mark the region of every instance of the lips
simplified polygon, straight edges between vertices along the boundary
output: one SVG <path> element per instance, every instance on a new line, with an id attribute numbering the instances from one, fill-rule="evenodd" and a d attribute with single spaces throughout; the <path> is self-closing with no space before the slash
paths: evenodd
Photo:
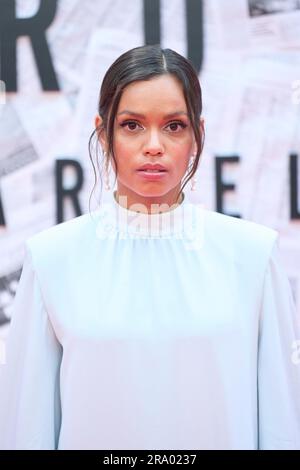
<path id="1" fill-rule="evenodd" d="M 145 181 L 153 182 L 157 182 L 161 181 L 166 177 L 168 173 L 166 169 L 159 167 L 161 168 L 156 168 L 148 166 L 143 167 L 137 171 L 138 176 L 142 178 Z"/>
<path id="2" fill-rule="evenodd" d="M 167 171 L 165 170 L 157 170 L 149 169 L 145 169 L 143 170 L 138 170 L 138 171 L 150 173 L 159 173 Z"/>
<path id="3" fill-rule="evenodd" d="M 167 170 L 163 165 L 159 164 L 153 164 L 155 165 L 147 164 L 146 164 L 137 169 L 139 170 L 137 171 L 141 171 L 149 173 L 155 173 L 166 172 Z"/>

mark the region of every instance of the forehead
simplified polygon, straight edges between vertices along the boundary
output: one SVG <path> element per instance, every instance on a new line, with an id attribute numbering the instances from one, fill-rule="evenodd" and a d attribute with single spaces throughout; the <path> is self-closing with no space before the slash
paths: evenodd
<path id="1" fill-rule="evenodd" d="M 130 83 L 124 90 L 121 97 L 118 108 L 118 112 L 126 108 L 133 109 L 141 113 L 145 113 L 148 111 L 159 108 L 165 112 L 167 109 L 170 113 L 176 108 L 186 111 L 187 109 L 182 87 L 182 86 L 178 79 L 171 75 L 163 75 L 149 80 L 137 81 Z"/>

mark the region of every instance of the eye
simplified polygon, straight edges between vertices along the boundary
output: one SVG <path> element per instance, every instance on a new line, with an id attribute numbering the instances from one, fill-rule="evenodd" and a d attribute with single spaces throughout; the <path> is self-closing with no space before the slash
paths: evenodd
<path id="1" fill-rule="evenodd" d="M 127 120 L 120 124 L 121 127 L 125 128 L 126 126 L 130 126 L 127 129 L 131 131 L 135 131 L 136 129 L 135 125 L 136 126 L 138 126 L 138 123 L 135 121 L 131 120 Z"/>
<path id="2" fill-rule="evenodd" d="M 165 127 L 170 127 L 171 131 L 171 133 L 178 133 L 178 131 L 185 129 L 188 125 L 181 121 L 174 121 L 170 123 Z M 140 128 L 142 128 L 137 121 L 131 120 L 127 120 L 120 124 L 121 127 L 126 128 L 130 131 L 133 132 L 137 130 L 137 126 Z"/>
<path id="3" fill-rule="evenodd" d="M 170 125 L 172 133 L 176 133 L 178 131 L 178 126 L 180 126 L 180 128 L 179 130 L 182 130 L 186 128 L 187 126 L 188 125 L 181 121 L 176 121 L 169 123 L 167 127 L 169 127 Z"/>

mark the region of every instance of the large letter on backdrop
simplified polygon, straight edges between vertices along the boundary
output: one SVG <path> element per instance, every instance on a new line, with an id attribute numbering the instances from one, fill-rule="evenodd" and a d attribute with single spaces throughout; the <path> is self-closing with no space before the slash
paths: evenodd
<path id="1" fill-rule="evenodd" d="M 222 179 L 222 167 L 224 163 L 235 163 L 239 162 L 239 156 L 229 156 L 223 157 L 217 156 L 215 160 L 215 166 L 216 188 L 216 208 L 217 212 L 223 213 L 225 214 L 223 207 L 223 195 L 225 191 L 232 190 L 236 189 L 234 183 L 224 183 Z M 237 214 L 226 214 L 235 217 L 240 218 L 241 216 Z"/>
<path id="2" fill-rule="evenodd" d="M 75 216 L 80 216 L 82 213 L 79 202 L 78 195 L 83 183 L 83 171 L 81 166 L 79 162 L 75 160 L 67 159 L 56 161 L 56 169 L 55 173 L 56 179 L 56 224 L 60 223 L 64 221 L 63 206 L 64 199 L 67 197 L 71 198 L 75 211 Z M 68 189 L 63 186 L 63 172 L 65 167 L 73 167 L 76 173 L 77 179 L 76 183 L 73 187 Z"/>
<path id="3" fill-rule="evenodd" d="M 16 0 L 1 0 L 0 7 L 0 68 L 1 78 L 5 83 L 7 92 L 17 91 L 16 53 L 17 43 L 17 38 L 21 36 L 27 36 L 30 38 L 43 89 L 46 90 L 59 90 L 59 86 L 50 53 L 45 34 L 46 30 L 53 20 L 55 16 L 57 5 L 57 0 L 44 0 L 40 1 L 39 9 L 35 15 L 29 18 L 16 18 Z"/>
<path id="4" fill-rule="evenodd" d="M 187 40 L 187 57 L 193 64 L 198 74 L 201 70 L 203 59 L 204 42 L 203 37 L 203 0 L 185 0 Z M 160 44 L 161 40 L 160 9 L 160 0 L 144 0 L 144 20 L 145 44 Z"/>

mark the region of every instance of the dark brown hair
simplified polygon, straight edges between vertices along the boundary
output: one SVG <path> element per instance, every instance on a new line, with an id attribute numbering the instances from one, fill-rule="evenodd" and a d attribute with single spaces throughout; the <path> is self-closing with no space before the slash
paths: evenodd
<path id="1" fill-rule="evenodd" d="M 94 169 L 95 181 L 91 196 L 97 183 L 97 176 L 92 156 L 92 143 L 95 136 L 97 137 L 96 148 L 96 160 L 98 169 L 100 174 L 98 148 L 98 135 L 104 127 L 108 137 L 107 159 L 111 155 L 113 159 L 117 177 L 117 164 L 114 153 L 113 144 L 113 134 L 115 117 L 122 94 L 127 85 L 133 82 L 148 80 L 159 75 L 170 74 L 174 75 L 182 85 L 184 95 L 186 102 L 189 117 L 194 133 L 197 144 L 197 150 L 193 166 L 191 167 L 183 181 L 178 197 L 186 184 L 192 178 L 198 167 L 199 160 L 203 149 L 205 135 L 199 130 L 199 121 L 202 110 L 202 96 L 201 89 L 197 74 L 191 62 L 178 53 L 171 49 L 163 49 L 158 45 L 147 45 L 134 48 L 124 53 L 114 61 L 107 71 L 103 79 L 100 91 L 98 108 L 98 112 L 103 121 L 101 125 L 93 131 L 90 137 L 88 146 L 90 158 Z"/>

